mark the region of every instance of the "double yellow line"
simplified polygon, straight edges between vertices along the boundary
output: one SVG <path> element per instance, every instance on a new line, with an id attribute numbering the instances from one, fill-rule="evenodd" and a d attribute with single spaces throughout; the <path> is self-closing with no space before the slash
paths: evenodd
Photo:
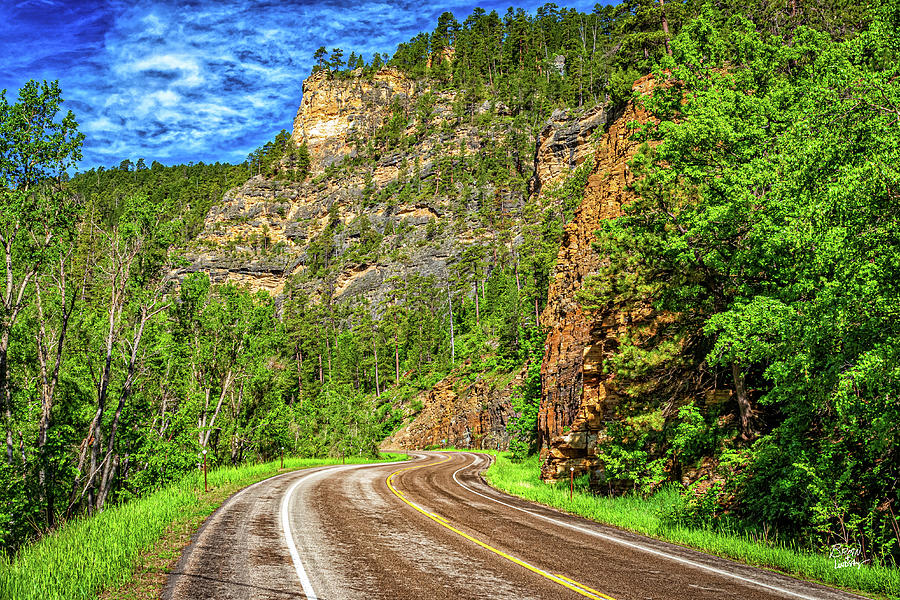
<path id="1" fill-rule="evenodd" d="M 553 574 L 543 570 L 493 547 L 450 525 L 444 518 L 425 509 L 405 497 L 403 493 L 397 490 L 393 485 L 393 477 L 402 472 L 422 468 L 426 466 L 436 466 L 452 459 L 448 457 L 438 462 L 404 468 L 393 472 L 388 476 L 386 483 L 391 492 L 408 505 L 437 523 L 453 532 L 487 550 L 547 579 L 565 587 L 581 595 L 594 600 L 616 600 L 609 596 L 564 576 L 560 574 Z"/>

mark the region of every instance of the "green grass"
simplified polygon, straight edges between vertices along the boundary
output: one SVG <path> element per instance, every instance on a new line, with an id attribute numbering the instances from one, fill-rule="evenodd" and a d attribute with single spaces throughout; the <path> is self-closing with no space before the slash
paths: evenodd
<path id="1" fill-rule="evenodd" d="M 93 600 L 104 590 L 118 587 L 127 583 L 144 553 L 150 550 L 172 524 L 187 514 L 197 511 L 198 502 L 209 515 L 231 492 L 279 473 L 279 461 L 218 469 L 208 473 L 210 493 L 204 492 L 203 476 L 200 472 L 191 473 L 178 483 L 136 500 L 112 507 L 96 515 L 72 520 L 58 531 L 23 549 L 13 558 L 0 556 L 0 598 L 14 600 Z M 284 463 L 285 471 L 338 463 L 341 459 L 305 459 L 287 458 Z M 399 460 L 403 455 L 383 455 L 382 460 Z M 348 458 L 347 463 L 363 463 L 372 461 Z"/>
<path id="2" fill-rule="evenodd" d="M 893 599 L 900 599 L 900 570 L 885 567 L 864 565 L 858 568 L 835 568 L 834 560 L 826 556 L 762 542 L 752 536 L 701 528 L 691 528 L 673 524 L 663 517 L 680 507 L 683 501 L 675 488 L 665 489 L 646 499 L 636 496 L 610 497 L 591 495 L 582 481 L 570 501 L 568 484 L 548 485 L 539 480 L 539 460 L 536 455 L 520 462 L 513 462 L 508 453 L 493 453 L 497 458 L 484 475 L 488 483 L 499 490 L 593 520 L 745 563 L 784 572 L 799 578 L 817 581 L 846 589 Z"/>

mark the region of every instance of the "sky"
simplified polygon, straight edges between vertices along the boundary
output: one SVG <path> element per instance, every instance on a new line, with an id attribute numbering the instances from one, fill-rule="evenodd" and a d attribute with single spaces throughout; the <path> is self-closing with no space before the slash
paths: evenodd
<path id="1" fill-rule="evenodd" d="M 86 139 L 80 169 L 117 166 L 124 159 L 158 160 L 166 165 L 193 162 L 239 162 L 282 129 L 290 130 L 301 100 L 302 81 L 309 75 L 317 47 L 342 48 L 346 58 L 353 50 L 369 59 L 374 52 L 393 54 L 397 46 L 422 31 L 432 31 L 441 12 L 451 11 L 461 23 L 476 5 L 503 14 L 510 5 L 532 12 L 545 1 L 525 0 L 445 1 L 415 0 L 361 0 L 357 2 L 281 0 L 0 0 L 0 86 L 12 102 L 26 80 L 59 80 L 65 109 L 72 110 Z M 590 12 L 597 0 L 561 0 L 555 4 Z"/>

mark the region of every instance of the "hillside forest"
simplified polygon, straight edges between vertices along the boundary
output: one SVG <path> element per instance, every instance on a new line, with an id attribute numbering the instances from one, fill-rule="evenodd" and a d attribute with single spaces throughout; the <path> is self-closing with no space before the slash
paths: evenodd
<path id="1" fill-rule="evenodd" d="M 253 178 L 301 182 L 311 179 L 309 151 L 283 130 L 241 164 L 164 165 L 141 158 L 75 173 L 84 139 L 57 83 L 29 82 L 14 98 L 0 97 L 0 416 L 4 449 L 0 466 L 0 548 L 11 553 L 69 519 L 144 495 L 194 470 L 204 449 L 212 466 L 275 458 L 282 452 L 306 456 L 375 454 L 379 442 L 416 414 L 414 397 L 450 373 L 463 377 L 525 370 L 510 428 L 515 455 L 535 453 L 545 332 L 540 321 L 564 227 L 583 200 L 590 159 L 558 187 L 537 194 L 533 161 L 539 132 L 553 112 L 641 102 L 653 120 L 630 131 L 643 145 L 633 164 L 636 199 L 595 234 L 601 266 L 577 298 L 586 312 L 665 315 L 621 338 L 604 366 L 624 399 L 610 423 L 600 456 L 610 486 L 600 492 L 651 495 L 665 485 L 682 485 L 685 507 L 671 519 L 766 531 L 803 549 L 822 549 L 838 541 L 863 545 L 867 561 L 891 565 L 900 560 L 900 278 L 900 33 L 900 6 L 843 1 L 628 0 L 584 13 L 547 3 L 534 13 L 474 11 L 461 22 L 444 12 L 434 29 L 371 59 L 338 48 L 318 50 L 314 71 L 336 80 L 392 67 L 438 91 L 454 90 L 453 124 L 502 132 L 488 153 L 448 153 L 437 174 L 424 178 L 414 169 L 379 199 L 397 204 L 444 195 L 466 212 L 471 197 L 479 197 L 472 215 L 485 235 L 462 249 L 446 280 L 418 274 L 394 282 L 378 304 L 307 293 L 310 279 L 327 283 L 352 256 L 391 260 L 381 232 L 361 216 L 350 226 L 335 218 L 309 248 L 306 269 L 277 296 L 211 280 L 204 271 L 183 275 L 184 257 L 225 192 Z M 428 94 L 412 111 L 400 111 L 358 146 L 353 158 L 316 176 L 338 180 L 349 170 L 412 145 L 408 130 L 427 131 Z M 684 374 L 734 393 L 734 415 L 683 399 Z M 329 236 L 352 226 L 359 246 L 339 257 Z M 632 98 L 633 81 L 650 74 L 658 82 L 650 96 Z M 478 193 L 488 183 L 510 190 L 509 204 Z M 705 476 L 684 488 L 682 473 L 700 467 Z M 431 237 L 458 235 L 456 230 L 429 225 Z"/>

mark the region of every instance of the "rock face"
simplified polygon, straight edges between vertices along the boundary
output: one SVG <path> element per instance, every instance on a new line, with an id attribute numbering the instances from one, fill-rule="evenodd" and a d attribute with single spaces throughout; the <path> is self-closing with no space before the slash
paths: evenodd
<path id="1" fill-rule="evenodd" d="M 490 102 L 461 108 L 453 91 L 434 92 L 394 70 L 385 69 L 368 78 L 357 72 L 339 80 L 324 72 L 307 79 L 292 136 L 293 143 L 308 145 L 311 177 L 301 183 L 257 176 L 229 192 L 208 214 L 201 234 L 186 255 L 190 264 L 177 274 L 204 271 L 217 283 L 231 282 L 280 296 L 288 283 L 313 298 L 364 299 L 377 308 L 393 288 L 391 280 L 433 276 L 438 284 L 447 279 L 451 264 L 473 243 L 488 243 L 497 235 L 496 224 L 479 222 L 479 206 L 489 198 L 507 218 L 502 234 L 512 249 L 524 239 L 516 218 L 526 202 L 536 201 L 592 153 L 591 136 L 606 125 L 609 118 L 603 105 L 580 113 L 556 111 L 539 133 L 534 156 L 513 157 L 525 169 L 533 167 L 535 173 L 528 197 L 520 187 L 507 188 L 490 181 L 476 186 L 453 180 L 453 163 L 460 157 L 489 156 L 508 133 L 507 108 Z M 614 214 L 622 200 L 611 191 L 608 199 L 585 204 L 574 223 L 569 225 L 544 322 L 555 327 L 545 362 L 545 398 L 541 426 L 543 445 L 573 421 L 581 403 L 582 351 L 590 340 L 587 322 L 580 316 L 570 293 L 590 268 L 589 237 L 599 219 Z M 506 423 L 513 413 L 508 398 L 518 379 L 498 390 L 479 382 L 465 387 L 449 379 L 422 396 L 423 411 L 390 442 L 404 448 L 424 447 L 445 440 L 460 447 L 507 447 Z M 599 163 L 589 184 L 598 190 L 607 184 L 599 179 L 605 165 L 618 165 L 614 179 L 623 191 L 627 178 L 621 164 L 630 147 L 622 125 L 605 138 L 619 141 L 598 153 Z M 389 134 L 397 138 L 389 145 L 382 142 Z"/>
<path id="2" fill-rule="evenodd" d="M 508 214 L 516 214 L 527 199 L 519 189 L 509 189 L 490 182 L 477 188 L 446 180 L 455 157 L 486 155 L 508 133 L 503 119 L 480 118 L 488 112 L 502 116 L 506 107 L 487 102 L 466 108 L 470 113 L 460 118 L 452 91 L 431 92 L 424 84 L 412 81 L 394 69 L 383 69 L 369 78 L 356 71 L 347 78 L 335 79 L 324 71 L 307 78 L 292 137 L 295 144 L 306 143 L 310 151 L 312 176 L 302 183 L 256 176 L 229 192 L 207 215 L 203 231 L 187 254 L 190 264 L 179 275 L 204 270 L 218 283 L 230 282 L 280 295 L 291 278 L 314 298 L 326 294 L 334 300 L 363 296 L 375 307 L 384 298 L 391 277 L 433 276 L 439 281 L 447 278 L 448 267 L 470 244 L 488 242 L 497 232 L 478 221 L 479 203 L 490 197 Z M 553 183 L 588 156 L 590 134 L 605 124 L 606 112 L 600 107 L 580 115 L 558 110 L 542 130 L 534 162 L 538 189 Z M 403 124 L 391 149 L 357 155 L 357 150 L 384 133 L 384 125 L 396 116 Z M 330 274 L 323 279 L 311 248 L 327 246 Z M 517 243 L 519 224 L 510 218 L 509 239 Z M 429 192 L 439 176 L 452 188 Z"/>
<path id="3" fill-rule="evenodd" d="M 541 372 L 542 384 L 542 400 L 539 413 L 538 430 L 542 460 L 542 477 L 546 480 L 568 477 L 570 467 L 578 474 L 589 472 L 596 478 L 602 475 L 596 459 L 596 446 L 608 409 L 616 403 L 615 390 L 602 371 L 603 356 L 615 346 L 617 336 L 625 329 L 626 315 L 602 314 L 599 320 L 583 313 L 575 296 L 586 277 L 596 270 L 599 258 L 590 245 L 602 220 L 620 216 L 622 205 L 634 197 L 629 187 L 634 178 L 627 165 L 640 145 L 632 139 L 626 125 L 632 121 L 647 122 L 647 112 L 630 102 L 603 136 L 596 147 L 595 166 L 588 180 L 584 199 L 573 220 L 566 227 L 549 290 L 548 303 L 541 317 L 543 323 L 549 330 Z M 646 76 L 635 83 L 635 91 L 645 95 L 652 89 L 653 80 Z"/>
<path id="4" fill-rule="evenodd" d="M 554 112 L 542 131 L 537 146 L 535 163 L 537 186 L 535 191 L 539 193 L 548 185 L 557 181 L 583 162 L 594 149 L 589 140 L 599 126 L 601 128 L 606 124 L 608 117 L 606 105 L 598 105 L 586 113 L 577 117 L 568 111 L 560 109 Z"/>
<path id="5" fill-rule="evenodd" d="M 515 414 L 510 401 L 510 395 L 522 382 L 524 370 L 519 370 L 509 381 L 484 379 L 468 384 L 453 376 L 447 377 L 429 390 L 420 394 L 411 404 L 421 404 L 421 410 L 413 420 L 382 443 L 382 449 L 411 450 L 435 446 L 477 449 L 508 449 L 509 437 L 506 428 L 507 423 Z"/>
<path id="6" fill-rule="evenodd" d="M 310 153 L 314 174 L 346 157 L 356 155 L 352 141 L 374 134 L 391 116 L 393 106 L 407 109 L 416 94 L 415 83 L 394 69 L 386 68 L 379 71 L 370 78 L 361 76 L 360 70 L 354 71 L 348 79 L 334 80 L 327 71 L 321 71 L 304 81 L 302 99 L 293 127 L 292 139 L 296 145 L 307 143 Z"/>

